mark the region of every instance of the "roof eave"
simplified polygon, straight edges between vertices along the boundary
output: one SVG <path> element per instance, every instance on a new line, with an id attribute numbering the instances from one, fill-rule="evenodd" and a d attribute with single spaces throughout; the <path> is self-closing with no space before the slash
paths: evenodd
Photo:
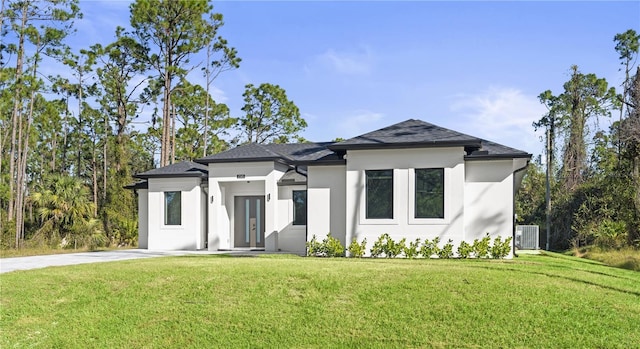
<path id="1" fill-rule="evenodd" d="M 284 164 L 291 164 L 293 161 L 279 157 L 268 157 L 270 158 L 262 157 L 258 157 L 254 158 L 240 158 L 218 159 L 200 159 L 194 160 L 201 164 L 207 165 L 211 163 L 235 163 L 256 162 L 267 162 L 272 161 Z"/>
<path id="2" fill-rule="evenodd" d="M 464 160 L 474 161 L 475 160 L 500 160 L 520 158 L 526 158 L 530 159 L 532 158 L 532 154 L 491 154 L 487 155 L 470 155 L 464 156 Z"/>
<path id="3" fill-rule="evenodd" d="M 160 178 L 177 178 L 175 177 L 186 178 L 192 177 L 195 178 L 208 178 L 208 174 L 200 172 L 201 173 L 186 173 L 164 174 L 156 174 L 142 175 L 144 174 L 133 175 L 132 177 L 141 179 Z"/>
<path id="4" fill-rule="evenodd" d="M 338 144 L 327 147 L 333 151 L 357 150 L 380 149 L 395 149 L 418 148 L 431 148 L 454 147 L 465 147 L 469 146 L 474 147 L 481 147 L 481 141 L 435 141 L 433 142 L 422 142 L 400 143 L 380 143 L 341 145 Z"/>
<path id="5" fill-rule="evenodd" d="M 343 159 L 336 159 L 334 160 L 308 160 L 298 161 L 294 162 L 295 165 L 302 166 L 326 165 L 345 165 L 347 160 Z"/>

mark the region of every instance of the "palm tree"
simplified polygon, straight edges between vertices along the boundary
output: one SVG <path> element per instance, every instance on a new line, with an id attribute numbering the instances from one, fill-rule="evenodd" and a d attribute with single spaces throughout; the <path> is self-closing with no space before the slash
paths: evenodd
<path id="1" fill-rule="evenodd" d="M 92 248 L 104 243 L 104 237 L 97 219 L 93 216 L 95 205 L 90 199 L 90 190 L 78 179 L 73 177 L 61 175 L 54 175 L 46 181 L 41 191 L 33 193 L 30 198 L 36 209 L 41 225 L 34 238 L 43 242 L 54 243 L 61 241 L 62 246 L 70 246 L 72 241 L 74 247 L 85 246 Z"/>

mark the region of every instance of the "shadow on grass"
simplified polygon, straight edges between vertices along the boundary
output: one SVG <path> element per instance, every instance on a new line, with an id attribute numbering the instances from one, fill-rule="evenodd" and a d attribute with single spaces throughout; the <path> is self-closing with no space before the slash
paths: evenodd
<path id="1" fill-rule="evenodd" d="M 618 266 L 613 266 L 599 261 L 591 260 L 573 256 L 566 256 L 558 254 L 545 252 L 542 256 L 560 259 L 571 262 L 575 262 L 577 264 L 584 263 L 592 265 L 601 266 L 607 268 L 615 268 L 610 270 L 626 269 L 634 271 L 631 269 L 625 268 L 621 268 Z M 636 279 L 619 275 L 597 271 L 591 270 L 572 267 L 565 264 L 547 263 L 549 265 L 560 268 L 574 270 L 616 278 L 626 280 L 636 281 Z"/>
<path id="2" fill-rule="evenodd" d="M 498 267 L 488 264 L 482 265 L 469 265 L 469 267 L 474 268 L 492 270 L 506 270 L 520 273 L 525 272 L 532 274 L 571 281 L 614 291 L 628 294 L 640 297 L 640 292 L 631 290 L 624 289 L 612 286 L 600 284 L 598 283 L 573 277 L 558 275 L 550 273 L 544 272 L 540 272 L 528 270 L 529 271 L 524 271 L 520 269 L 505 267 Z M 579 271 L 592 272 L 587 270 L 573 269 Z M 608 276 L 612 275 L 602 274 Z M 635 279 L 628 279 L 633 281 Z"/>

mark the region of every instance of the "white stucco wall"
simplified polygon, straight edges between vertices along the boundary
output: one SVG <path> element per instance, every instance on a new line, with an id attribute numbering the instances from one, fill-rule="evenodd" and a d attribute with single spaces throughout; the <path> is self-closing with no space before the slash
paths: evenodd
<path id="1" fill-rule="evenodd" d="M 293 215 L 294 207 L 292 198 L 293 198 L 293 190 L 307 190 L 306 185 L 293 185 L 289 186 L 280 186 L 278 189 L 278 248 L 280 251 L 291 252 L 299 254 L 305 254 L 306 231 L 307 225 L 293 225 Z"/>
<path id="2" fill-rule="evenodd" d="M 202 237 L 202 217 L 206 208 L 202 206 L 202 190 L 200 186 L 201 178 L 152 178 L 148 180 L 149 185 L 148 194 L 148 248 L 154 250 L 195 250 L 204 248 L 204 241 Z M 164 195 L 165 191 L 181 191 L 181 225 L 164 225 Z"/>
<path id="3" fill-rule="evenodd" d="M 509 160 L 473 161 L 467 161 L 466 166 L 465 187 L 465 240 L 471 243 L 474 239 L 484 237 L 488 232 L 492 238 L 500 236 L 504 239 L 511 237 L 513 232 L 514 194 L 514 185 L 513 174 L 514 160 Z"/>
<path id="4" fill-rule="evenodd" d="M 208 250 L 232 249 L 234 245 L 233 240 L 234 200 L 235 196 L 265 196 L 265 250 L 274 251 L 278 250 L 278 189 L 277 182 L 289 167 L 273 162 L 256 162 L 254 163 L 216 163 L 209 164 L 209 170 L 208 231 Z"/>
<path id="5" fill-rule="evenodd" d="M 386 232 L 394 239 L 406 238 L 409 242 L 419 237 L 422 240 L 439 237 L 442 242 L 452 239 L 456 245 L 464 238 L 464 202 L 465 194 L 464 189 L 465 168 L 463 147 L 431 148 L 347 151 L 346 183 L 346 241 L 350 241 L 354 237 L 360 241 L 364 238 L 368 239 L 368 250 L 377 238 Z M 443 219 L 413 219 L 414 191 L 414 170 L 421 168 L 444 168 L 445 186 L 445 214 Z M 365 190 L 365 170 L 382 170 L 385 169 L 394 169 L 394 188 L 393 219 L 366 219 L 365 212 L 366 205 Z"/>
<path id="6" fill-rule="evenodd" d="M 138 248 L 144 249 L 148 249 L 148 218 L 149 214 L 148 207 L 148 189 L 137 189 L 138 201 Z"/>
<path id="7" fill-rule="evenodd" d="M 346 166 L 340 165 L 336 166 L 308 166 L 308 173 L 307 183 L 308 189 L 308 222 L 307 240 L 311 240 L 315 234 L 318 240 L 324 239 L 329 232 L 346 246 L 347 241 L 346 230 L 347 232 L 346 205 Z"/>

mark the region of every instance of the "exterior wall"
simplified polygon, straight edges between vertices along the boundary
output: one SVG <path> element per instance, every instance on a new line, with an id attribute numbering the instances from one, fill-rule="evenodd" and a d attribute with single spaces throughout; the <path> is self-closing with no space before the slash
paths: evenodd
<path id="1" fill-rule="evenodd" d="M 290 186 L 280 186 L 278 189 L 278 232 L 277 236 L 278 244 L 278 250 L 300 254 L 304 254 L 306 250 L 305 246 L 307 225 L 293 225 L 293 190 L 307 190 L 306 185 L 292 185 Z"/>
<path id="2" fill-rule="evenodd" d="M 308 169 L 307 199 L 308 203 L 307 240 L 311 240 L 315 234 L 318 240 L 322 240 L 330 232 L 332 236 L 340 240 L 343 245 L 347 246 L 347 224 L 346 207 L 347 203 L 346 196 L 346 166 L 309 166 Z"/>
<path id="3" fill-rule="evenodd" d="M 234 197 L 246 195 L 265 196 L 265 251 L 277 251 L 278 247 L 278 189 L 277 182 L 289 167 L 273 162 L 256 162 L 254 163 L 223 163 L 209 164 L 209 198 L 208 203 L 209 207 L 208 214 L 208 249 L 213 251 L 223 249 L 230 249 L 234 247 L 233 237 L 234 225 Z"/>
<path id="4" fill-rule="evenodd" d="M 464 223 L 465 215 L 464 206 L 465 194 L 464 190 L 465 172 L 464 152 L 462 147 L 452 147 L 450 148 L 427 148 L 376 150 L 352 150 L 347 152 L 346 181 L 346 228 L 345 241 L 350 242 L 354 237 L 360 241 L 366 237 L 369 247 L 382 234 L 387 233 L 394 239 L 406 238 L 410 241 L 420 238 L 422 240 L 438 237 L 444 242 L 451 238 L 456 246 L 464 237 Z M 414 168 L 444 168 L 444 182 L 445 187 L 444 206 L 444 219 L 415 219 L 413 214 L 414 200 Z M 366 219 L 365 170 L 381 170 L 384 169 L 394 169 L 394 190 L 393 219 Z"/>
<path id="5" fill-rule="evenodd" d="M 512 236 L 513 232 L 514 203 L 513 199 L 514 191 L 514 182 L 513 175 L 514 159 L 506 160 L 478 161 L 468 161 L 466 165 L 465 178 L 465 214 L 464 218 L 465 226 L 465 240 L 470 242 L 477 238 L 483 238 L 487 232 L 493 238 L 500 236 L 504 239 Z"/>
<path id="6" fill-rule="evenodd" d="M 204 248 L 204 241 L 202 237 L 202 216 L 207 208 L 201 205 L 202 199 L 201 178 L 152 178 L 148 180 L 149 185 L 148 194 L 148 248 L 155 250 L 195 250 Z M 181 225 L 164 225 L 164 195 L 165 191 L 181 191 Z"/>
<path id="7" fill-rule="evenodd" d="M 149 214 L 148 207 L 148 189 L 137 189 L 138 199 L 138 248 L 144 249 L 148 249 L 148 218 Z"/>

